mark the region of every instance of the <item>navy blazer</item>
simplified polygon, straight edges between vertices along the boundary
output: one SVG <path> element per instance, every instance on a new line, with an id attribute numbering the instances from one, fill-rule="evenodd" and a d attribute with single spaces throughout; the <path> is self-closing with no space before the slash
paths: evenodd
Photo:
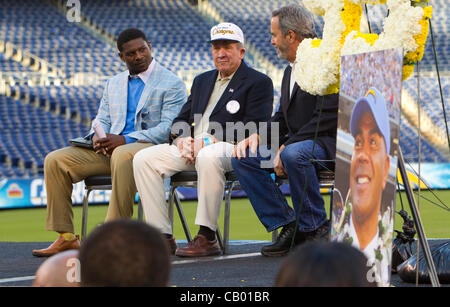
<path id="1" fill-rule="evenodd" d="M 250 122 L 254 122 L 258 127 L 260 122 L 267 122 L 270 118 L 273 106 L 273 85 L 272 81 L 268 76 L 249 67 L 243 60 L 211 114 L 208 121 L 218 123 L 222 128 L 222 134 L 214 130 L 214 125 L 210 125 L 207 132 L 214 135 L 216 139 L 231 142 L 238 142 L 252 133 L 258 131 L 247 131 L 244 135 L 235 131 L 232 136 L 232 140 L 226 137 L 226 123 L 234 123 L 241 122 L 245 125 Z M 194 114 L 203 114 L 206 108 L 213 90 L 219 71 L 215 69 L 201 74 L 194 79 L 191 89 L 191 93 L 186 103 L 182 108 L 177 117 L 173 120 L 171 139 L 172 140 L 179 136 L 185 137 L 189 135 L 193 137 L 194 127 Z M 228 111 L 226 107 L 227 103 L 233 100 L 237 101 L 240 106 L 239 110 L 233 114 Z M 180 123 L 186 123 L 190 128 L 180 130 Z"/>
<path id="2" fill-rule="evenodd" d="M 283 143 L 286 146 L 293 143 L 308 140 L 314 140 L 317 130 L 317 142 L 327 153 L 330 159 L 334 159 L 336 150 L 336 137 L 338 109 L 338 94 L 320 96 L 312 95 L 304 91 L 295 83 L 291 98 L 289 99 L 291 66 L 288 66 L 285 70 L 282 82 L 280 105 L 278 112 L 270 119 L 269 127 L 273 121 L 279 123 L 279 127 L 280 147 Z"/>

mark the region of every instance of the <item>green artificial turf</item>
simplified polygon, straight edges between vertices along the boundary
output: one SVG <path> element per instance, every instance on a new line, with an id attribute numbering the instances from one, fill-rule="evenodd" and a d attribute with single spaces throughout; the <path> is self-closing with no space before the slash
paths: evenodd
<path id="1" fill-rule="evenodd" d="M 32 209 L 0 210 L 0 241 L 17 242 L 55 241 L 55 233 L 45 230 L 46 208 L 34 208 Z M 271 234 L 267 232 L 256 216 L 247 198 L 232 199 L 231 203 L 230 240 L 271 240 Z M 422 198 L 420 205 L 420 213 L 427 238 L 450 238 L 450 212 L 434 205 Z M 88 219 L 88 233 L 105 220 L 107 205 L 90 205 Z M 197 232 L 198 226 L 194 225 L 196 206 L 196 201 L 183 201 L 183 209 L 193 237 Z M 174 232 L 176 239 L 186 239 L 178 217 L 178 214 L 175 209 L 174 226 Z M 74 206 L 74 220 L 76 233 L 81 233 L 81 206 Z M 450 190 L 439 190 L 434 192 L 448 208 L 450 206 Z M 395 229 L 400 230 L 403 222 L 397 213 L 395 219 Z M 434 201 L 438 202 L 431 193 L 422 191 L 421 195 Z M 402 198 L 405 208 L 409 212 L 409 208 L 404 193 Z M 399 196 L 397 194 L 396 211 L 400 210 Z M 223 224 L 223 212 L 218 223 L 222 230 Z M 325 195 L 326 209 L 329 210 L 329 198 Z M 135 206 L 134 219 L 137 215 L 137 206 Z"/>

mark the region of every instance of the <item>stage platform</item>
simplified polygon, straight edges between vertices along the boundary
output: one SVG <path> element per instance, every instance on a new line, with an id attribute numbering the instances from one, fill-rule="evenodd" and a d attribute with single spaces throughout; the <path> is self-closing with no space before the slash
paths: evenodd
<path id="1" fill-rule="evenodd" d="M 270 242 L 254 241 L 230 241 L 230 251 L 228 255 L 193 259 L 172 256 L 172 269 L 170 281 L 170 286 L 183 287 L 273 287 L 279 269 L 286 257 L 265 257 L 260 254 L 261 247 Z M 37 258 L 32 256 L 31 251 L 35 249 L 46 248 L 51 242 L 28 242 L 24 243 L 10 242 L 0 242 L 0 287 L 10 287 L 14 286 L 25 287 L 32 285 L 36 271 L 45 258 Z M 396 275 L 392 275 L 391 284 L 396 287 L 413 287 L 416 285 L 405 283 Z M 430 245 L 438 244 L 445 240 L 430 240 Z M 185 246 L 187 241 L 178 241 L 179 246 Z M 418 285 L 423 288 L 431 285 Z M 441 285 L 449 287 L 450 285 Z"/>

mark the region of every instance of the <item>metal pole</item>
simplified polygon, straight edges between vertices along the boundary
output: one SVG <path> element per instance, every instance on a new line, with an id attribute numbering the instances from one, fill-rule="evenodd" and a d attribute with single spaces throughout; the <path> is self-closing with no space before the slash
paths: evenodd
<path id="1" fill-rule="evenodd" d="M 418 210 L 416 205 L 415 200 L 412 189 L 410 185 L 405 166 L 402 151 L 399 146 L 398 159 L 398 166 L 403 182 L 407 197 L 415 224 L 418 236 L 418 239 L 422 247 L 427 265 L 431 283 L 433 287 L 440 287 L 440 285 L 436 270 L 428 242 L 426 238 Z M 419 177 L 419 186 L 421 180 Z M 419 264 L 417 261 L 417 267 Z"/>
<path id="2" fill-rule="evenodd" d="M 450 141 L 449 132 L 448 128 L 446 111 L 444 101 L 440 76 L 440 73 L 438 64 L 436 51 L 434 37 L 433 33 L 431 20 L 429 20 L 429 25 L 432 42 L 432 46 L 434 57 L 436 70 L 440 93 L 441 102 L 443 111 L 444 121 L 446 129 L 447 139 L 449 149 L 450 151 Z"/>
<path id="3" fill-rule="evenodd" d="M 421 95 L 420 88 L 420 75 L 419 62 L 417 62 L 417 80 L 418 102 L 417 106 L 418 112 L 418 169 L 419 177 L 418 175 L 419 180 L 418 189 L 418 202 L 417 204 L 418 214 L 420 214 L 420 204 L 421 200 L 420 196 L 421 192 L 421 111 L 420 113 L 421 98 L 420 93 Z M 419 262 L 420 248 L 420 242 L 418 242 L 416 256 L 417 254 L 417 263 Z M 416 271 L 416 286 L 418 286 L 419 272 L 419 266 L 417 266 Z"/>

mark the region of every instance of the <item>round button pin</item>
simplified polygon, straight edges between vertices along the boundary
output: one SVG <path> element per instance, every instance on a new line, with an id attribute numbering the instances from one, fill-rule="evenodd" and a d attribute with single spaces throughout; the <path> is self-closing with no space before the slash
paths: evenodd
<path id="1" fill-rule="evenodd" d="M 239 102 L 235 100 L 232 100 L 228 102 L 226 106 L 227 111 L 231 114 L 234 114 L 238 112 L 240 108 L 240 106 Z"/>

